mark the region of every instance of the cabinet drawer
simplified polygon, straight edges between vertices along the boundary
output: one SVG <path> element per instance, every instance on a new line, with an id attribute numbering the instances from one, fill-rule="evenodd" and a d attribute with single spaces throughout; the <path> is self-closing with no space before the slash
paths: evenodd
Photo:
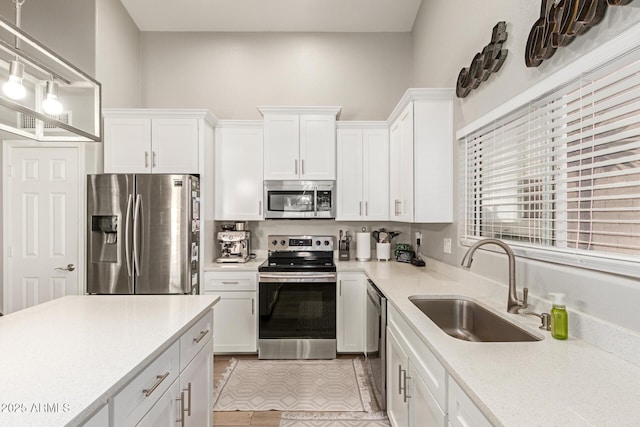
<path id="1" fill-rule="evenodd" d="M 177 340 L 173 345 L 152 362 L 144 371 L 139 374 L 113 398 L 113 426 L 132 426 L 140 420 L 178 377 L 179 373 L 180 346 Z"/>
<path id="2" fill-rule="evenodd" d="M 195 356 L 207 343 L 211 344 L 210 340 L 213 334 L 213 312 L 210 312 L 197 321 L 190 329 L 181 336 L 180 341 L 180 372 L 184 369 Z"/>
<path id="3" fill-rule="evenodd" d="M 257 273 L 253 272 L 204 272 L 204 291 L 256 291 Z"/>
<path id="4" fill-rule="evenodd" d="M 389 322 L 407 343 L 408 347 L 409 358 L 414 361 L 414 367 L 421 376 L 441 408 L 446 408 L 446 379 L 447 373 L 444 367 L 427 346 L 410 327 L 409 325 L 393 307 L 389 308 Z"/>

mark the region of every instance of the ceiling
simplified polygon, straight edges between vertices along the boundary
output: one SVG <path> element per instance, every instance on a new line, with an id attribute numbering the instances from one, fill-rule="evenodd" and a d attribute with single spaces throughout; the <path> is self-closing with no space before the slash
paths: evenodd
<path id="1" fill-rule="evenodd" d="M 410 32 L 422 0 L 120 0 L 141 31 L 223 31 L 256 32 L 269 31 L 294 32 Z"/>

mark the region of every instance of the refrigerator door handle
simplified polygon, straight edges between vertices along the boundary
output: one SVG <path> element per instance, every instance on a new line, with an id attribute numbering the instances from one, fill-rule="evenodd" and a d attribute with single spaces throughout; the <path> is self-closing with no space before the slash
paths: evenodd
<path id="1" fill-rule="evenodd" d="M 125 255 L 128 274 L 130 276 L 132 276 L 131 253 L 130 242 L 130 238 L 131 234 L 130 231 L 131 213 L 133 206 L 133 195 L 129 193 L 128 197 L 126 214 L 125 223 L 125 237 L 124 235 L 125 242 Z"/>
<path id="2" fill-rule="evenodd" d="M 136 194 L 136 199 L 134 211 L 134 226 L 133 224 L 134 232 L 133 244 L 134 260 L 134 266 L 136 271 L 136 275 L 140 277 L 140 250 L 139 245 L 140 235 L 140 213 L 142 200 L 140 194 Z"/>

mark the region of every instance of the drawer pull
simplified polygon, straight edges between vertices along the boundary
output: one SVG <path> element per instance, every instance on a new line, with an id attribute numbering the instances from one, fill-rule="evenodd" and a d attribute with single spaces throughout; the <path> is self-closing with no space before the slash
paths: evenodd
<path id="1" fill-rule="evenodd" d="M 207 331 L 201 331 L 200 335 L 198 337 L 194 338 L 193 337 L 193 342 L 197 344 L 209 333 L 209 330 L 205 330 Z"/>
<path id="2" fill-rule="evenodd" d="M 163 381 L 169 376 L 170 372 L 171 371 L 167 371 L 165 374 L 156 376 L 157 380 L 156 383 L 149 389 L 143 389 L 142 392 L 145 393 L 145 396 L 148 397 L 152 394 Z"/>
<path id="3" fill-rule="evenodd" d="M 240 283 L 237 281 L 222 281 L 221 283 L 225 285 L 237 285 Z"/>

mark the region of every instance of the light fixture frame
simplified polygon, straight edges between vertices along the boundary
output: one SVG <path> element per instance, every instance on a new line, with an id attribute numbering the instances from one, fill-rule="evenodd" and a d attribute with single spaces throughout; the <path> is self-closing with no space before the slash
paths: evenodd
<path id="1" fill-rule="evenodd" d="M 10 53 L 20 62 L 41 72 L 49 75 L 64 83 L 93 89 L 94 133 L 60 121 L 40 111 L 35 110 L 3 96 L 0 96 L 0 105 L 20 113 L 32 116 L 39 121 L 50 124 L 73 134 L 56 136 L 45 135 L 43 123 L 32 133 L 11 125 L 0 122 L 0 130 L 8 132 L 39 141 L 102 141 L 102 87 L 99 82 L 39 42 L 31 36 L 0 15 L 0 30 L 4 30 L 15 37 L 16 44 L 12 45 L 8 41 L 0 39 L 0 49 Z M 47 63 L 61 67 L 67 75 L 73 76 L 73 81 L 47 67 Z M 19 42 L 27 44 L 33 49 L 34 53 L 28 54 L 21 49 L 13 47 Z M 41 100 L 41 96 L 37 93 L 35 98 Z M 36 92 L 42 85 L 37 84 Z"/>

